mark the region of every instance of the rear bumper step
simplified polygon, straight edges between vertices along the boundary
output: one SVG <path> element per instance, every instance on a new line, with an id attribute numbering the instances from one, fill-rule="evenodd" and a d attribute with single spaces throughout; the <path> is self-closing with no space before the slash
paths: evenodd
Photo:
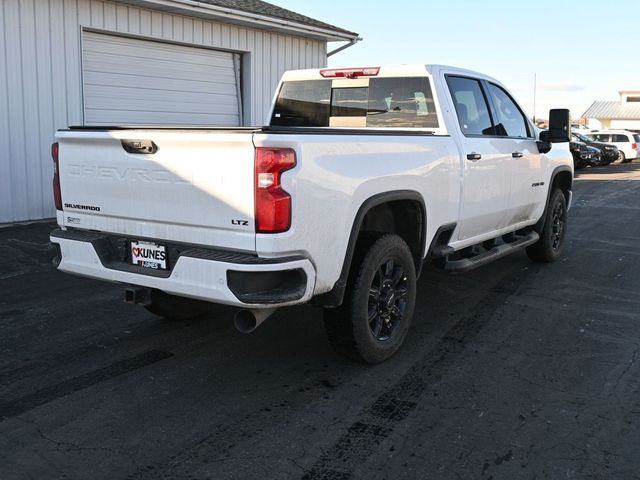
<path id="1" fill-rule="evenodd" d="M 471 270 L 491 262 L 497 259 L 508 255 L 535 243 L 539 240 L 539 236 L 537 232 L 533 232 L 522 236 L 516 236 L 513 241 L 496 246 L 475 256 L 468 258 L 464 258 L 457 260 L 447 260 L 444 266 L 444 270 L 453 273 L 459 273 Z"/>
<path id="2" fill-rule="evenodd" d="M 118 248 L 112 249 L 112 236 L 94 232 L 62 230 L 54 230 L 50 236 L 52 242 L 60 246 L 61 258 L 58 270 L 103 280 L 127 284 L 130 292 L 128 300 L 135 303 L 144 303 L 144 288 L 158 289 L 168 293 L 210 302 L 256 309 L 305 303 L 312 297 L 315 284 L 315 269 L 309 260 L 303 257 L 291 257 L 267 259 L 244 253 L 229 252 L 199 247 L 180 248 L 181 254 L 172 259 L 170 270 L 154 270 L 127 263 L 126 259 L 118 256 Z M 169 253 L 176 248 L 175 244 L 167 244 Z"/>

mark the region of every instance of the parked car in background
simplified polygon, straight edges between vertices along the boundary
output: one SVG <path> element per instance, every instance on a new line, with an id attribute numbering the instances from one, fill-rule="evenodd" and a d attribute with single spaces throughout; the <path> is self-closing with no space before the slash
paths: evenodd
<path id="1" fill-rule="evenodd" d="M 606 163 L 603 159 L 603 155 L 601 150 L 599 148 L 587 145 L 587 150 L 591 153 L 591 157 L 589 161 L 589 166 L 594 167 L 606 165 L 611 162 Z"/>
<path id="2" fill-rule="evenodd" d="M 626 163 L 640 157 L 640 134 L 624 130 L 603 130 L 592 132 L 590 135 L 595 141 L 609 143 L 615 145 L 619 150 L 619 158 L 622 163 Z"/>
<path id="3" fill-rule="evenodd" d="M 594 147 L 598 149 L 602 152 L 602 161 L 604 165 L 607 165 L 619 158 L 619 152 L 618 148 L 614 145 L 602 142 L 595 141 L 593 137 L 587 134 L 581 134 L 574 131 L 572 133 L 572 140 L 578 142 L 582 142 L 591 147 Z"/>
<path id="4" fill-rule="evenodd" d="M 582 169 L 586 167 L 590 164 L 592 156 L 592 152 L 590 152 L 586 143 L 579 141 L 570 141 L 570 150 L 573 157 L 574 169 L 577 170 Z"/>

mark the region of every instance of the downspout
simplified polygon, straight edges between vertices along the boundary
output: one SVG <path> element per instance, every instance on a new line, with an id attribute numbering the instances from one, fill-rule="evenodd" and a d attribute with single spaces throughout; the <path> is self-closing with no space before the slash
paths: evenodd
<path id="1" fill-rule="evenodd" d="M 356 44 L 357 42 L 362 40 L 362 38 L 360 37 L 356 37 L 350 41 L 346 44 L 339 47 L 327 53 L 327 58 L 348 48 Z"/>

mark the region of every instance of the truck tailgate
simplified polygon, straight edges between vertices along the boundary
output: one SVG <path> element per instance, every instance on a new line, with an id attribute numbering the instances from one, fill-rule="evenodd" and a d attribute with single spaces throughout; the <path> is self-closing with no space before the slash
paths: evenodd
<path id="1" fill-rule="evenodd" d="M 119 129 L 115 130 L 71 130 L 58 132 L 60 179 L 63 205 L 62 222 L 64 226 L 119 234 L 144 239 L 162 239 L 255 252 L 254 200 L 254 149 L 251 130 L 226 131 L 204 130 Z M 150 145 L 151 152 L 143 150 Z"/>

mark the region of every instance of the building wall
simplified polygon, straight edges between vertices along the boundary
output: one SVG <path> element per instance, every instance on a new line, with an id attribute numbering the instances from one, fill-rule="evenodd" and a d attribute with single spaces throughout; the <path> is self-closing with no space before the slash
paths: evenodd
<path id="1" fill-rule="evenodd" d="M 640 119 L 635 120 L 610 120 L 610 128 L 614 129 L 639 130 L 640 128 Z"/>
<path id="2" fill-rule="evenodd" d="M 326 66 L 326 43 L 282 34 L 171 14 L 99 0 L 1 0 L 0 9 L 0 223 L 54 217 L 51 188 L 52 173 L 50 147 L 56 129 L 83 123 L 81 68 L 81 27 L 235 51 L 243 52 L 243 68 L 245 124 L 263 124 L 277 83 L 284 70 L 303 68 L 317 68 Z"/>
<path id="3" fill-rule="evenodd" d="M 608 129 L 609 127 L 609 123 L 608 125 L 609 120 L 601 120 L 593 118 L 589 118 L 587 122 L 587 126 L 592 130 L 601 130 Z"/>
<path id="4" fill-rule="evenodd" d="M 631 120 L 599 119 L 590 118 L 588 121 L 588 127 L 593 130 L 619 129 L 626 130 L 636 131 L 640 130 L 640 119 L 635 120 Z"/>
<path id="5" fill-rule="evenodd" d="M 628 102 L 628 98 L 631 97 L 634 99 L 640 97 L 640 90 L 629 90 L 627 91 L 620 91 L 620 99 L 621 103 L 625 103 Z"/>

